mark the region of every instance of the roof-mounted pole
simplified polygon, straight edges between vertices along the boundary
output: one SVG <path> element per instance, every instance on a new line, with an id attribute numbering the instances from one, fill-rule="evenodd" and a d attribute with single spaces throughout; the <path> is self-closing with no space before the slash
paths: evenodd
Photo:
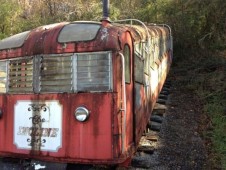
<path id="1" fill-rule="evenodd" d="M 102 0 L 103 6 L 103 18 L 100 20 L 105 23 L 110 23 L 109 12 L 109 0 Z"/>

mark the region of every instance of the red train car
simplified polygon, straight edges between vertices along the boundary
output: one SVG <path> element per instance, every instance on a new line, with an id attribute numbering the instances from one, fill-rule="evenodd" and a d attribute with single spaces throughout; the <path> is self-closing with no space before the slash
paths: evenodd
<path id="1" fill-rule="evenodd" d="M 145 25 L 142 21 L 132 19 L 114 22 L 109 21 L 105 11 L 103 20 L 99 22 L 88 22 L 84 21 L 74 22 L 67 22 L 43 26 L 10 37 L 0 41 L 0 156 L 24 159 L 35 159 L 45 161 L 67 163 L 112 164 L 120 164 L 129 158 L 134 152 L 145 129 L 151 113 L 167 75 L 172 61 L 172 37 L 170 28 L 166 25 Z"/>

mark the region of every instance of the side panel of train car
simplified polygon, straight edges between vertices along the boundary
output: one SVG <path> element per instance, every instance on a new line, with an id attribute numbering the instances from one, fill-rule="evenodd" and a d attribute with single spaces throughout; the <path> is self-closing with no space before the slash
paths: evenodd
<path id="1" fill-rule="evenodd" d="M 147 26 L 147 27 L 114 23 L 80 22 L 65 23 L 67 22 L 40 27 L 33 30 L 18 34 L 0 41 L 0 157 L 28 158 L 55 162 L 71 162 L 101 164 L 115 164 L 123 162 L 134 153 L 140 138 L 145 129 L 152 110 L 167 74 L 171 63 L 172 51 L 171 43 L 172 38 L 168 27 L 160 26 Z"/>

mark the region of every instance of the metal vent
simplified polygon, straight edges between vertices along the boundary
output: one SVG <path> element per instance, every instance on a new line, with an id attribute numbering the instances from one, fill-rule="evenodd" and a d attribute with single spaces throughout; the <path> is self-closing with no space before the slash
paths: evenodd
<path id="1" fill-rule="evenodd" d="M 101 53 L 82 54 L 78 54 L 77 57 L 77 91 L 108 91 L 112 90 L 112 64 L 111 57 L 110 53 L 106 53 Z"/>
<path id="2" fill-rule="evenodd" d="M 9 77 L 8 81 L 9 85 L 9 92 L 14 93 L 21 93 L 32 92 L 33 90 L 33 58 L 26 58 L 28 59 L 23 59 L 11 60 L 10 59 L 8 68 L 9 74 L 8 78 Z"/>
<path id="3" fill-rule="evenodd" d="M 45 57 L 43 57 L 41 61 L 40 80 L 40 91 L 43 92 L 71 92 L 72 90 L 72 57 L 70 56 L 50 56 L 52 57 L 47 56 Z"/>
<path id="4" fill-rule="evenodd" d="M 5 93 L 7 90 L 7 61 L 4 61 L 0 62 L 0 93 Z"/>
<path id="5" fill-rule="evenodd" d="M 43 55 L 21 58 L 14 59 L 10 60 L 4 60 L 0 61 L 0 93 L 22 94 L 31 93 L 65 93 L 88 92 L 101 92 L 112 91 L 113 87 L 112 72 L 112 56 L 110 52 L 95 52 L 91 53 L 83 53 L 65 54 Z"/>

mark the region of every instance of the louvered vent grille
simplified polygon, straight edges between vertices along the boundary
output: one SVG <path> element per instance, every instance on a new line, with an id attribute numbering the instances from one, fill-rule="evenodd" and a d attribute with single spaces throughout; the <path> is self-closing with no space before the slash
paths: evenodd
<path id="1" fill-rule="evenodd" d="M 50 56 L 52 57 L 48 57 L 42 58 L 41 62 L 40 81 L 40 91 L 43 92 L 71 92 L 72 90 L 72 58 L 71 56 L 67 57 L 57 56 Z"/>
<path id="2" fill-rule="evenodd" d="M 5 93 L 7 89 L 7 62 L 5 61 L 1 62 L 0 63 L 0 93 Z"/>
<path id="3" fill-rule="evenodd" d="M 112 56 L 110 52 L 94 52 L 92 53 L 86 53 L 50 55 L 26 57 L 27 58 L 20 58 L 9 60 L 4 60 L 0 61 L 0 93 L 9 93 L 13 94 L 28 93 L 62 93 L 91 92 L 101 92 L 112 91 L 113 86 L 112 79 Z"/>
<path id="4" fill-rule="evenodd" d="M 9 78 L 8 82 L 9 90 L 10 93 L 21 93 L 32 92 L 33 90 L 33 58 L 27 58 L 29 59 L 24 59 L 10 60 L 8 68 Z"/>
<path id="5" fill-rule="evenodd" d="M 77 82 L 78 82 L 77 86 L 77 90 L 80 91 L 107 91 L 111 90 L 111 69 L 112 71 L 111 63 L 111 59 L 110 55 L 106 55 L 106 53 L 101 53 L 103 54 L 78 54 L 77 63 Z"/>

